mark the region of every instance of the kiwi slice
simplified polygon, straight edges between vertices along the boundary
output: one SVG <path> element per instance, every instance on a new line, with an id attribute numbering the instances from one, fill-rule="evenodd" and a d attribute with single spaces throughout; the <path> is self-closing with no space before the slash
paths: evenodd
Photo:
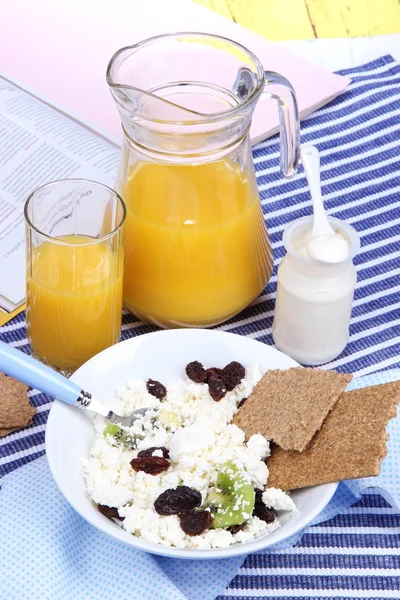
<path id="1" fill-rule="evenodd" d="M 143 436 L 129 434 L 117 425 L 112 423 L 108 423 L 105 427 L 102 434 L 106 437 L 108 434 L 113 439 L 112 445 L 119 446 L 126 450 L 136 450 L 138 441 L 143 439 Z"/>
<path id="2" fill-rule="evenodd" d="M 117 425 L 110 422 L 105 426 L 103 433 L 104 436 L 108 435 L 112 435 L 112 436 L 121 431 L 121 427 L 120 427 Z"/>
<path id="3" fill-rule="evenodd" d="M 227 528 L 234 525 L 239 525 L 243 523 L 251 517 L 254 508 L 255 500 L 255 493 L 249 477 L 244 468 L 237 466 L 233 461 L 228 461 L 221 466 L 218 474 L 215 488 L 209 492 L 206 501 L 206 505 L 210 508 L 213 518 L 212 528 Z"/>

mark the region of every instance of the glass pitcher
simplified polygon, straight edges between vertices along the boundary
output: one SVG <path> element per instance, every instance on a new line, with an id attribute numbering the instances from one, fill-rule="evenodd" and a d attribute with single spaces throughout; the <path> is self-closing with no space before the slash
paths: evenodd
<path id="1" fill-rule="evenodd" d="M 278 100 L 281 140 L 281 172 L 290 178 L 297 170 L 299 151 L 299 120 L 294 90 L 288 81 L 279 74 L 265 71 L 257 57 L 236 42 L 216 36 L 196 33 L 183 33 L 158 36 L 120 50 L 112 57 L 107 70 L 107 81 L 118 107 L 124 133 L 124 138 L 116 185 L 127 206 L 127 216 L 123 233 L 125 256 L 124 281 L 124 306 L 143 320 L 164 327 L 205 327 L 222 322 L 239 312 L 253 301 L 265 287 L 273 268 L 273 256 L 260 204 L 252 157 L 249 132 L 253 111 L 261 95 Z"/>

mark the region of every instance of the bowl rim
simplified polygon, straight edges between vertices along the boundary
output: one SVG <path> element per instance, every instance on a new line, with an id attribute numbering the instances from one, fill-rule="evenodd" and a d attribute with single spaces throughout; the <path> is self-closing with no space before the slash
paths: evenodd
<path id="1" fill-rule="evenodd" d="M 58 420 L 58 412 L 70 411 L 71 407 L 56 399 L 50 411 L 45 432 L 45 443 L 46 455 L 51 474 L 59 490 L 69 504 L 83 519 L 100 532 L 110 538 L 132 548 L 153 554 L 173 558 L 192 559 L 217 559 L 234 557 L 276 548 L 286 540 L 306 528 L 327 505 L 336 491 L 340 482 L 325 484 L 321 486 L 312 486 L 312 488 L 325 488 L 324 493 L 320 501 L 315 502 L 308 515 L 305 523 L 300 521 L 294 524 L 289 533 L 278 540 L 269 543 L 269 535 L 253 538 L 247 542 L 234 544 L 225 548 L 200 549 L 188 548 L 179 548 L 152 543 L 130 534 L 115 524 L 115 531 L 122 531 L 131 537 L 119 537 L 104 529 L 93 519 L 81 510 L 79 503 L 71 493 L 66 493 L 60 477 L 58 475 L 59 471 L 52 453 L 48 451 L 56 434 L 55 424 Z M 299 365 L 295 361 L 280 351 L 257 340 L 237 334 L 217 330 L 199 329 L 192 329 L 188 328 L 156 331 L 129 338 L 104 350 L 90 359 L 71 376 L 71 380 L 78 384 L 80 371 L 96 358 L 113 352 L 116 347 L 137 344 L 139 339 L 163 336 L 185 335 L 189 337 L 193 335 L 209 335 L 226 338 L 231 337 L 238 338 L 262 345 L 268 351 L 282 355 L 286 360 L 290 360 L 294 366 Z M 97 513 L 93 505 L 93 515 Z"/>

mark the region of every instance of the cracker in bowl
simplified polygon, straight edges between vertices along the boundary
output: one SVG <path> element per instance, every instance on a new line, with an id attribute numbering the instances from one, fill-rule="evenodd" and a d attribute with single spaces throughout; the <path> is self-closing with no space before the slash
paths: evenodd
<path id="1" fill-rule="evenodd" d="M 351 380 L 351 375 L 317 369 L 297 367 L 285 370 L 270 370 L 266 372 L 244 404 L 234 416 L 233 423 L 242 429 L 248 437 L 258 432 L 268 439 L 274 442 L 284 450 L 295 450 L 302 452 L 311 441 L 314 435 L 321 427 L 325 418 L 332 409 Z"/>

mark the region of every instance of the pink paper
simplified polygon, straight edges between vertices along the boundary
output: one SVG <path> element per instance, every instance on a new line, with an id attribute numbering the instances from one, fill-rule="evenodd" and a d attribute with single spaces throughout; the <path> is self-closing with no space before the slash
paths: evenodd
<path id="1" fill-rule="evenodd" d="M 198 31 L 222 35 L 241 43 L 257 55 L 266 69 L 280 73 L 290 80 L 296 91 L 300 112 L 305 114 L 343 91 L 348 83 L 348 79 L 331 73 L 288 52 L 259 36 L 187 0 L 69 0 L 62 2 L 51 0 L 14 0 L 3 3 L 0 24 L 0 68 L 49 101 L 113 135 L 122 136 L 117 110 L 106 83 L 105 74 L 109 60 L 117 49 L 158 34 L 177 31 Z M 277 110 L 273 103 L 261 100 L 257 108 L 252 125 L 252 138 L 257 141 L 278 124 Z"/>

